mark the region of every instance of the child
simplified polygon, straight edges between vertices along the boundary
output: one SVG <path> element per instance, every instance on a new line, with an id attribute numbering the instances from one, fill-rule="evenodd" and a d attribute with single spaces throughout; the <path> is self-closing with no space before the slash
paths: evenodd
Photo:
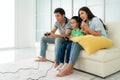
<path id="1" fill-rule="evenodd" d="M 55 69 L 58 70 L 59 70 L 66 66 L 66 65 L 69 61 L 69 57 L 71 48 L 72 41 L 67 40 L 69 39 L 69 37 L 82 36 L 85 34 L 81 31 L 80 25 L 82 21 L 83 20 L 80 20 L 78 16 L 73 16 L 71 19 L 71 25 L 73 29 L 71 32 L 70 36 L 65 38 L 67 38 L 68 39 L 64 42 L 63 43 L 60 47 L 60 51 L 59 56 L 60 65 Z M 65 65 L 64 62 L 64 55 L 65 57 Z M 65 54 L 66 52 L 66 56 Z"/>

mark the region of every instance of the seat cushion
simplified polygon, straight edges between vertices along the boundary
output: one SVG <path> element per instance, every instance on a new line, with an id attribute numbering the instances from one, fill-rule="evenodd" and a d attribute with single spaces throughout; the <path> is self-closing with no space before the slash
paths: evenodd
<path id="1" fill-rule="evenodd" d="M 89 55 L 85 52 L 87 51 L 82 50 L 79 55 L 79 58 L 82 58 L 92 60 L 101 62 L 105 62 L 116 59 L 120 58 L 120 48 L 116 48 L 112 47 L 108 49 L 103 49 L 95 52 L 95 54 L 91 55 Z M 54 53 L 54 44 L 48 44 L 47 52 L 48 51 L 53 51 Z"/>
<path id="2" fill-rule="evenodd" d="M 48 44 L 47 50 L 50 51 L 54 51 L 54 48 L 55 44 Z"/>
<path id="3" fill-rule="evenodd" d="M 108 62 L 108 61 L 120 58 L 120 48 L 111 48 L 107 49 L 103 49 L 95 52 L 95 54 L 89 56 L 84 50 L 81 51 L 79 55 L 79 58 L 83 58 L 96 61 L 103 62 Z"/>

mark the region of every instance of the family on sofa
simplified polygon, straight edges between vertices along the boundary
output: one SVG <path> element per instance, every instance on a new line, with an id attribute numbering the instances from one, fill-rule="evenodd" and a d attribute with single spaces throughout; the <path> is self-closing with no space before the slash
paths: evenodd
<path id="1" fill-rule="evenodd" d="M 80 52 L 80 51 L 84 49 L 78 42 L 73 42 L 68 39 L 75 37 L 88 35 L 99 36 L 107 37 L 106 28 L 106 27 L 102 21 L 92 13 L 88 7 L 81 7 L 78 12 L 78 16 L 74 16 L 70 19 L 69 19 L 65 16 L 65 12 L 64 9 L 60 8 L 55 9 L 54 13 L 55 15 L 56 21 L 53 28 L 49 34 L 47 33 L 41 38 L 40 49 L 41 47 L 40 56 L 42 56 L 34 61 L 39 62 L 43 62 L 47 60 L 46 57 L 46 55 L 47 43 L 54 44 L 55 44 L 54 55 L 55 55 L 55 59 L 54 68 L 57 70 L 59 70 L 56 76 L 61 77 L 72 74 L 73 72 L 73 66 L 74 66 Z M 56 34 L 57 29 L 59 30 L 60 34 Z M 65 56 L 65 60 L 64 62 L 64 58 Z"/>

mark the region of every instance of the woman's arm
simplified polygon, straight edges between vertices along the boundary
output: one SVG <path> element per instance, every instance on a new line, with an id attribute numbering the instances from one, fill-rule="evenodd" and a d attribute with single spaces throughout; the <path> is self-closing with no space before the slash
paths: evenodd
<path id="1" fill-rule="evenodd" d="M 93 30 L 83 21 L 81 25 L 82 31 L 83 32 L 86 34 L 88 34 L 96 36 L 101 36 L 101 31 L 95 31 Z"/>

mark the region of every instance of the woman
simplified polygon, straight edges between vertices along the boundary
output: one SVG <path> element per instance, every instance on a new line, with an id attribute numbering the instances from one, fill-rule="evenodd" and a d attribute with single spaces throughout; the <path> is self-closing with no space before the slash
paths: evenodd
<path id="1" fill-rule="evenodd" d="M 81 27 L 83 32 L 87 35 L 87 34 L 97 36 L 102 36 L 107 37 L 106 30 L 105 32 L 106 28 L 105 26 L 100 19 L 95 16 L 94 15 L 90 10 L 88 7 L 83 7 L 79 9 L 78 14 L 79 18 L 83 19 L 82 20 L 82 22 Z M 71 47 L 70 58 L 69 62 L 66 67 L 65 67 L 60 71 L 57 73 L 57 76 L 60 77 L 74 73 L 73 72 L 73 67 L 76 61 L 81 50 L 83 50 L 82 46 L 75 42 L 73 43 L 72 43 Z"/>

